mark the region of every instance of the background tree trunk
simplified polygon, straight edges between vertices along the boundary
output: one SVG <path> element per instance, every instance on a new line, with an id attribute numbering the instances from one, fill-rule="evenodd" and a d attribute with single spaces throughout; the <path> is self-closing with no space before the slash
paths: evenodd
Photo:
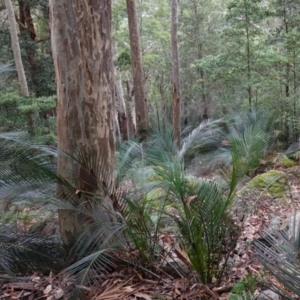
<path id="1" fill-rule="evenodd" d="M 88 185 L 90 191 L 100 193 L 103 204 L 109 211 L 113 210 L 110 196 L 114 190 L 115 118 L 114 95 L 114 84 L 112 52 L 112 23 L 111 0 L 94 1 L 90 0 L 50 0 L 51 40 L 56 75 L 57 93 L 57 120 L 58 150 L 74 155 L 79 151 L 83 160 L 79 166 L 61 154 L 58 159 L 58 174 L 68 179 L 73 187 L 81 189 Z M 70 237 L 82 230 L 82 221 L 78 215 L 68 211 L 59 211 L 60 228 L 63 241 L 68 244 Z M 60 197 L 67 198 L 68 191 L 58 186 L 58 193 Z"/>
<path id="2" fill-rule="evenodd" d="M 18 35 L 17 32 L 17 28 L 15 19 L 15 15 L 13 7 L 12 2 L 11 0 L 5 0 L 5 4 L 8 12 L 8 16 L 12 45 L 14 56 L 15 64 L 17 69 L 18 77 L 21 89 L 21 95 L 26 96 L 30 95 L 29 94 L 27 82 L 23 65 L 22 61 L 20 48 Z"/>
<path id="3" fill-rule="evenodd" d="M 147 126 L 148 122 L 146 99 L 144 87 L 144 76 L 142 66 L 140 46 L 140 41 L 138 25 L 136 7 L 135 0 L 126 0 L 128 18 L 130 41 L 131 54 L 131 58 L 133 77 L 134 93 L 135 105 L 136 119 L 137 131 L 141 130 Z"/>
<path id="4" fill-rule="evenodd" d="M 123 140 L 128 140 L 128 133 L 127 118 L 126 105 L 123 90 L 121 78 L 121 74 L 117 66 L 114 66 L 115 84 L 115 88 L 116 98 L 118 101 L 118 117 L 120 129 L 120 133 Z"/>
<path id="5" fill-rule="evenodd" d="M 177 36 L 178 20 L 178 4 L 177 0 L 172 0 L 172 19 L 171 30 L 172 52 L 172 70 L 173 92 L 172 96 L 173 102 L 173 126 L 174 138 L 179 148 L 180 144 L 180 136 L 181 132 L 180 127 L 181 103 L 180 98 L 181 98 L 180 91 L 180 86 L 179 73 L 180 67 L 179 56 Z"/>
<path id="6" fill-rule="evenodd" d="M 19 25 L 20 31 L 23 30 L 28 30 L 30 35 L 31 40 L 34 41 L 36 37 L 36 32 L 32 16 L 31 17 L 31 12 L 28 0 L 19 0 Z"/>

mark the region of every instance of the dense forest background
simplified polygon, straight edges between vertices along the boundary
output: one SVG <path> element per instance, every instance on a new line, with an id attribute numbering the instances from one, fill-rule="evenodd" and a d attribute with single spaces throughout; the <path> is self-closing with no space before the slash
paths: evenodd
<path id="1" fill-rule="evenodd" d="M 119 299 L 257 299 L 266 291 L 278 299 L 278 294 L 283 294 L 290 299 L 300 294 L 299 273 L 299 224 L 300 174 L 299 160 L 300 116 L 300 0 L 174 0 L 170 1 L 146 0 L 103 0 L 99 1 L 41 0 L 0 0 L 0 266 L 0 290 L 17 299 L 34 299 L 41 296 L 50 299 L 115 299 L 117 291 Z"/>
<path id="2" fill-rule="evenodd" d="M 181 127 L 194 126 L 205 119 L 229 116 L 251 109 L 263 111 L 266 118 L 272 117 L 276 119 L 275 125 L 282 143 L 287 144 L 298 140 L 299 134 L 299 33 L 299 1 L 217 1 L 193 0 L 191 1 L 180 1 L 178 9 L 178 39 L 180 63 L 181 103 Z M 18 23 L 21 52 L 29 88 L 30 94 L 26 99 L 18 96 L 18 82 L 15 72 L 1 75 L 0 96 L 1 113 L 0 126 L 2 131 L 31 126 L 26 115 L 34 115 L 34 133 L 47 143 L 55 143 L 55 77 L 51 53 L 48 2 L 32 0 L 25 3 L 32 22 L 27 24 L 22 8 L 24 1 L 15 1 L 16 19 Z M 171 11 L 170 2 L 154 1 L 136 1 L 148 113 L 151 126 L 167 126 L 172 123 L 172 83 L 171 32 Z M 120 126 L 122 127 L 121 114 L 125 110 L 128 124 L 133 107 L 133 87 L 127 14 L 125 1 L 114 0 L 113 5 L 113 27 L 115 76 L 116 86 L 123 88 L 117 95 Z M 14 64 L 13 55 L 5 6 L 1 5 L 0 52 L 0 64 Z M 119 101 L 125 101 L 125 108 Z M 122 129 L 118 133 L 122 135 Z"/>

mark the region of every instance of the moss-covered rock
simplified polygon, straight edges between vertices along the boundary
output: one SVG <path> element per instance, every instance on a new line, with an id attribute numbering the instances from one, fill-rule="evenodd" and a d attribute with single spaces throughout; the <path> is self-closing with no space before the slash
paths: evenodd
<path id="1" fill-rule="evenodd" d="M 295 161 L 290 159 L 285 155 L 281 155 L 280 159 L 279 160 L 280 166 L 287 168 L 292 167 L 297 165 Z"/>
<path id="2" fill-rule="evenodd" d="M 290 196 L 290 186 L 288 182 L 287 177 L 285 173 L 277 170 L 271 170 L 267 172 L 259 175 L 258 175 L 251 180 L 247 185 L 238 192 L 239 195 L 241 195 L 248 190 L 255 189 L 257 189 L 263 192 L 269 193 L 271 195 L 275 198 L 284 198 Z"/>

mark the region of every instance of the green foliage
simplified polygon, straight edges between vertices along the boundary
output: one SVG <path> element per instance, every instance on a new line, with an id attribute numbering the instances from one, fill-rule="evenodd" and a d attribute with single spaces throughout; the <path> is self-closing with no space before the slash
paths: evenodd
<path id="1" fill-rule="evenodd" d="M 50 149 L 48 150 L 37 145 L 20 142 L 26 138 L 24 135 L 9 133 L 11 134 L 1 134 L 0 147 L 0 181 L 1 195 L 0 204 L 5 206 L 9 202 L 16 200 L 16 206 L 19 200 L 16 196 L 29 190 L 39 188 L 41 195 L 46 189 L 49 193 L 49 184 L 56 182 L 55 167 L 51 158 L 53 154 Z M 10 215 L 7 213 L 1 216 L 0 235 L 0 249 L 1 253 L 0 266 L 1 271 L 10 274 L 22 272 L 25 273 L 35 271 L 43 272 L 56 271 L 62 268 L 66 255 L 60 244 L 55 237 L 39 236 L 34 233 L 27 233 L 23 234 L 15 232 L 15 222 L 23 220 L 26 232 L 30 222 L 30 217 L 28 213 L 24 212 L 19 214 Z M 9 223 L 5 224 L 2 222 L 8 217 Z M 44 197 L 41 196 L 41 202 Z"/>
<path id="2" fill-rule="evenodd" d="M 118 66 L 119 66 L 121 70 L 127 69 L 131 66 L 131 62 L 130 53 L 129 55 L 128 51 L 122 51 L 119 55 L 117 59 Z"/>
<path id="3" fill-rule="evenodd" d="M 53 238 L 41 237 L 34 235 L 21 235 L 0 233 L 0 250 L 1 254 L 0 263 L 0 271 L 5 272 L 10 275 L 20 272 L 24 273 L 36 271 L 47 273 L 50 271 L 56 271 L 60 269 L 64 263 L 64 256 L 65 256 L 63 248 Z"/>
<path id="4" fill-rule="evenodd" d="M 257 299 L 253 293 L 249 292 L 243 292 L 243 293 L 239 295 L 235 294 L 233 294 L 229 295 L 229 296 L 228 300 L 253 300 Z"/>
<path id="5" fill-rule="evenodd" d="M 198 275 L 201 282 L 210 283 L 215 279 L 220 280 L 226 268 L 230 251 L 234 248 L 239 232 L 230 218 L 229 211 L 234 201 L 236 185 L 243 176 L 255 165 L 265 149 L 268 140 L 263 133 L 254 126 L 232 136 L 230 140 L 232 165 L 229 191 L 224 194 L 224 188 L 216 182 L 188 175 L 184 162 L 186 155 L 197 155 L 201 152 L 194 141 L 202 141 L 209 144 L 209 137 L 215 137 L 213 133 L 220 130 L 214 122 L 211 127 L 207 124 L 193 131 L 183 142 L 183 146 L 180 150 L 173 142 L 171 134 L 159 132 L 141 143 L 127 142 L 118 151 L 116 176 L 116 190 L 113 195 L 114 207 L 118 211 L 117 218 L 109 218 L 114 212 L 108 211 L 102 201 L 103 192 L 101 187 L 94 193 L 81 190 L 79 186 L 70 184 L 69 176 L 74 175 L 66 173 L 62 179 L 56 175 L 56 156 L 61 155 L 78 165 L 86 168 L 92 165 L 101 170 L 101 157 L 87 157 L 80 150 L 74 158 L 66 154 L 57 154 L 55 150 L 28 141 L 26 136 L 12 133 L 2 134 L 0 157 L 0 185 L 10 187 L 4 198 L 13 203 L 17 200 L 15 195 L 38 186 L 42 193 L 41 202 L 46 200 L 59 210 L 66 210 L 80 215 L 82 222 L 82 232 L 74 238 L 74 244 L 69 251 L 68 261 L 76 258 L 75 262 L 64 271 L 73 277 L 74 285 L 69 286 L 77 295 L 81 293 L 80 286 L 88 286 L 95 283 L 95 274 L 110 272 L 116 269 L 118 265 L 125 266 L 129 265 L 158 277 L 161 272 L 166 273 L 166 264 L 172 265 L 174 272 L 168 273 L 168 277 L 186 276 L 186 271 L 174 261 L 174 265 L 169 262 L 170 248 L 162 242 L 161 237 L 165 232 L 171 232 L 187 254 L 191 265 Z M 63 188 L 64 198 L 57 197 L 55 183 Z M 6 266 L 7 272 L 15 270 L 13 266 Z M 56 263 L 62 255 L 52 260 Z M 35 270 L 29 263 L 28 269 Z M 203 139 L 199 138 L 202 134 L 207 136 Z M 53 255 L 45 250 L 46 255 Z M 28 240 L 29 246 L 31 240 L 29 235 Z M 55 241 L 59 243 L 58 236 Z"/>
<path id="6" fill-rule="evenodd" d="M 246 292 L 248 292 L 252 294 L 254 294 L 254 293 L 257 288 L 260 281 L 257 275 L 255 276 L 249 275 L 247 276 L 238 282 L 234 285 L 231 291 L 231 293 L 238 295 L 242 295 Z"/>
<path id="7" fill-rule="evenodd" d="M 28 26 L 20 30 L 19 38 L 22 58 L 30 93 L 37 97 L 48 96 L 46 97 L 52 96 L 56 93 L 54 68 L 51 51 L 48 5 L 46 0 L 31 0 L 26 2 L 28 3 L 30 9 L 36 33 L 36 37 L 34 41 L 31 39 Z M 8 23 L 6 21 L 2 23 L 0 34 L 0 64 L 6 64 L 14 61 Z M 4 92 L 18 89 L 18 79 L 15 72 L 14 74 L 8 74 L 0 79 L 0 90 Z"/>
<path id="8" fill-rule="evenodd" d="M 237 136 L 233 135 L 231 139 L 232 149 L 232 178 L 231 182 L 230 193 L 236 188 L 238 181 L 242 177 L 246 175 L 251 169 L 253 169 L 259 165 L 259 161 L 263 154 L 266 150 L 269 143 L 269 136 L 263 131 L 255 126 L 244 129 L 246 130 L 243 133 Z"/>
<path id="9" fill-rule="evenodd" d="M 239 232 L 232 224 L 228 212 L 234 200 L 236 186 L 240 179 L 252 168 L 257 165 L 261 156 L 266 148 L 268 140 L 263 132 L 254 127 L 246 130 L 241 135 L 237 134 L 231 138 L 231 147 L 233 169 L 230 180 L 230 192 L 225 197 L 223 189 L 215 182 L 211 182 L 205 179 L 191 177 L 186 175 L 183 158 L 185 154 L 189 153 L 193 147 L 193 140 L 198 140 L 205 127 L 201 126 L 192 133 L 183 144 L 183 148 L 179 152 L 172 140 L 172 136 L 166 134 L 156 135 L 154 139 L 147 140 L 142 155 L 144 163 L 148 168 L 144 167 L 142 173 L 135 174 L 140 178 L 140 183 L 148 193 L 148 198 L 154 188 L 156 197 L 153 203 L 160 214 L 164 207 L 171 207 L 176 211 L 175 215 L 167 213 L 167 217 L 173 221 L 177 228 L 181 244 L 186 252 L 193 267 L 203 283 L 212 282 L 213 278 L 220 279 L 226 266 L 226 262 L 221 268 L 220 263 L 224 253 L 228 256 L 235 244 Z M 142 210 L 138 210 L 138 215 L 145 219 L 145 215 L 153 213 L 152 198 L 148 199 Z M 146 228 L 154 227 L 152 223 L 148 220 L 148 225 L 142 225 Z M 146 245 L 145 241 L 139 239 L 142 245 Z M 145 207 L 150 208 L 144 215 Z M 131 149 L 137 149 L 137 147 L 131 145 Z M 141 221 L 137 223 L 143 224 Z"/>
<path id="10" fill-rule="evenodd" d="M 34 120 L 34 135 L 36 139 L 48 144 L 54 145 L 56 142 L 56 121 L 55 117 L 56 113 L 56 99 L 54 96 L 37 98 L 33 97 L 24 97 L 12 92 L 13 93 L 8 93 L 0 94 L 0 130 L 1 132 L 16 130 L 30 130 L 28 123 L 28 115 L 30 114 Z"/>
<path id="11" fill-rule="evenodd" d="M 182 181 L 179 189 L 180 193 L 176 198 L 180 200 L 183 207 L 183 215 L 178 220 L 179 229 L 185 242 L 185 249 L 193 266 L 200 276 L 202 282 L 207 283 L 211 282 L 213 278 L 221 279 L 223 268 L 226 268 L 226 259 L 222 269 L 219 264 L 225 249 L 222 249 L 221 244 L 224 241 L 230 236 L 237 236 L 230 234 L 232 227 L 228 213 L 228 211 L 234 200 L 235 190 L 239 181 L 253 166 L 257 164 L 259 158 L 266 149 L 266 140 L 262 131 L 256 131 L 254 127 L 252 130 L 247 130 L 242 135 L 233 137 L 231 141 L 232 146 L 231 150 L 232 156 L 232 172 L 230 182 L 230 189 L 228 195 L 224 196 L 224 194 L 217 184 L 203 181 L 198 184 L 195 190 L 190 191 L 186 190 L 186 185 Z M 226 242 L 228 247 L 225 252 L 228 256 L 231 250 L 235 245 L 235 238 Z M 188 196 L 194 198 L 189 207 L 186 203 Z"/>
<path id="12" fill-rule="evenodd" d="M 282 155 L 280 158 L 279 164 L 280 163 L 281 163 L 283 167 L 287 168 L 292 167 L 297 165 L 295 161 L 290 159 L 285 155 Z"/>
<path id="13" fill-rule="evenodd" d="M 275 1 L 271 2 L 242 0 L 240 1 L 195 1 L 191 2 L 185 1 L 180 3 L 181 12 L 180 19 L 181 79 L 183 90 L 182 97 L 186 103 L 184 114 L 188 114 L 187 118 L 190 122 L 199 121 L 205 105 L 215 115 L 222 116 L 230 112 L 234 112 L 248 109 L 250 97 L 252 104 L 252 108 L 264 109 L 268 115 L 277 114 L 279 122 L 275 124 L 274 129 L 282 132 L 281 144 L 285 142 L 285 146 L 299 137 L 298 115 L 299 107 L 298 95 L 299 77 L 293 66 L 299 63 L 299 25 L 297 12 L 299 8 L 299 1 L 285 2 Z"/>

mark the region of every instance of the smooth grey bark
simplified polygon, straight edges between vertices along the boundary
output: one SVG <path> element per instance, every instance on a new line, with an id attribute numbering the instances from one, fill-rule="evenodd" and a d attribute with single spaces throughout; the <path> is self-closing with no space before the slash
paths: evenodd
<path id="1" fill-rule="evenodd" d="M 128 123 L 127 118 L 126 105 L 123 90 L 120 71 L 117 66 L 114 66 L 115 84 L 115 88 L 116 98 L 118 102 L 118 121 L 120 129 L 120 136 L 121 136 L 123 140 L 128 140 Z"/>
<path id="2" fill-rule="evenodd" d="M 144 75 L 142 65 L 141 53 L 140 46 L 140 40 L 138 24 L 136 6 L 135 0 L 126 0 L 127 8 L 128 19 L 129 31 L 130 42 L 131 54 L 131 58 L 133 78 L 134 93 L 135 105 L 136 125 L 138 131 L 144 128 L 148 125 L 148 117 L 147 112 L 146 99 L 144 87 Z"/>
<path id="3" fill-rule="evenodd" d="M 15 19 L 15 15 L 13 7 L 12 2 L 11 0 L 5 0 L 5 4 L 8 12 L 8 17 L 10 32 L 11 39 L 14 57 L 14 59 L 17 70 L 18 77 L 21 89 L 21 95 L 25 96 L 29 96 L 29 92 L 25 73 L 22 61 L 19 40 L 17 32 L 17 28 Z"/>
<path id="4" fill-rule="evenodd" d="M 177 35 L 178 27 L 178 0 L 172 0 L 172 17 L 171 32 L 172 54 L 172 86 L 173 112 L 172 116 L 173 124 L 173 130 L 174 138 L 179 148 L 180 144 L 180 137 L 181 133 L 180 124 L 181 108 L 180 81 L 179 76 L 180 66 L 179 55 Z"/>

